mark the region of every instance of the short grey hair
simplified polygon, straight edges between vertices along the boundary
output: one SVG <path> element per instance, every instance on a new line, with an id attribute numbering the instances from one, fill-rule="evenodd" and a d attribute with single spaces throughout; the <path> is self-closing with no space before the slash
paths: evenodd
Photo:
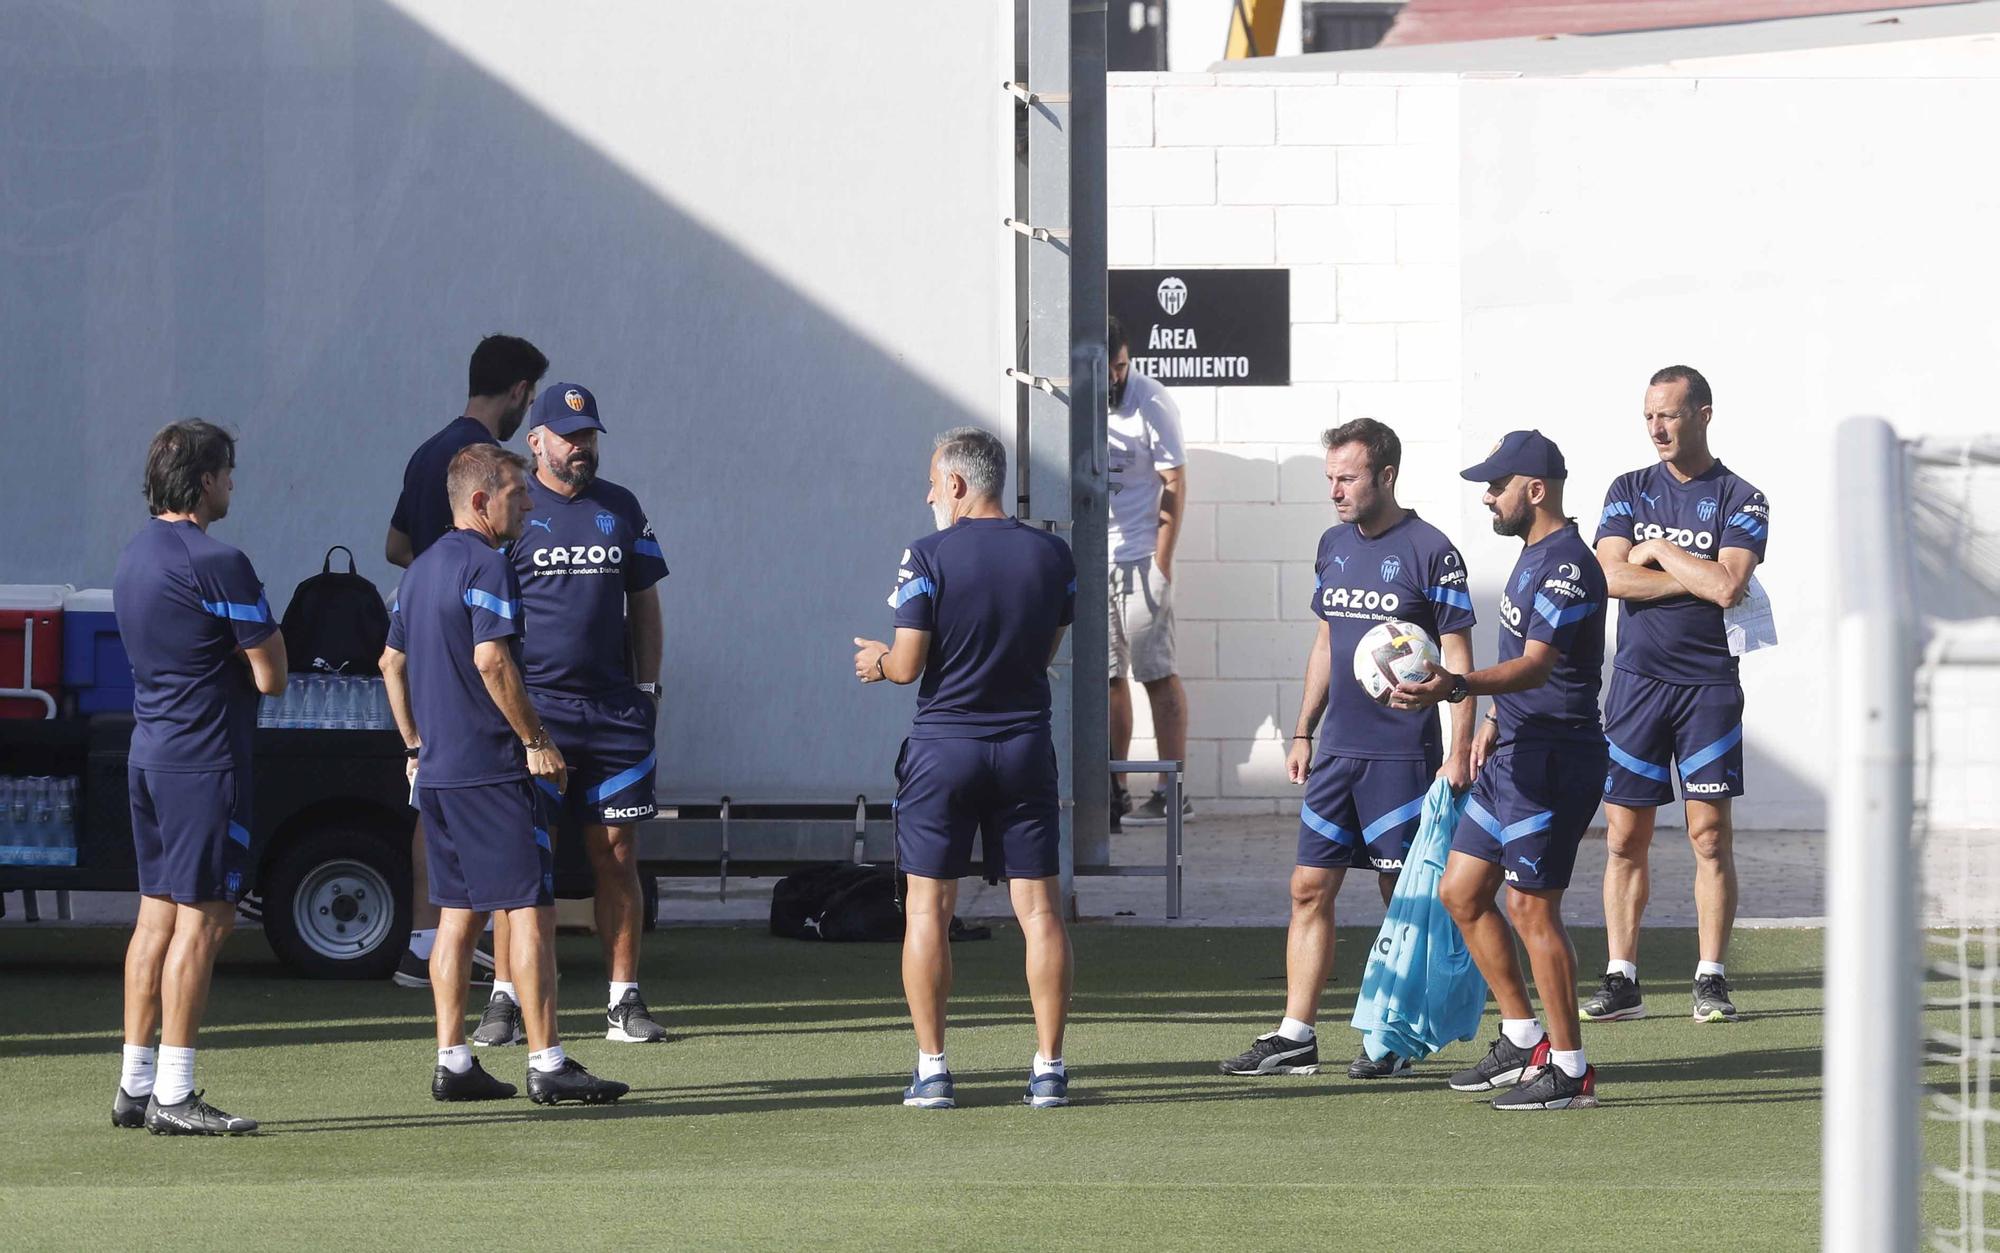
<path id="1" fill-rule="evenodd" d="M 941 471 L 956 474 L 965 479 L 970 494 L 998 501 L 1004 489 L 1007 471 L 1007 453 L 1004 445 L 998 437 L 980 427 L 962 425 L 939 436 L 935 443 L 937 463 Z"/>

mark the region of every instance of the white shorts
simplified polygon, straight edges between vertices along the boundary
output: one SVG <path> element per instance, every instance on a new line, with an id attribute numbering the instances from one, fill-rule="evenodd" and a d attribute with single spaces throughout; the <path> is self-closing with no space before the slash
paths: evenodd
<path id="1" fill-rule="evenodd" d="M 1116 680 L 1130 676 L 1142 683 L 1151 683 L 1175 674 L 1174 618 L 1171 582 L 1162 576 L 1150 556 L 1130 562 L 1113 564 L 1110 573 L 1110 678 Z"/>

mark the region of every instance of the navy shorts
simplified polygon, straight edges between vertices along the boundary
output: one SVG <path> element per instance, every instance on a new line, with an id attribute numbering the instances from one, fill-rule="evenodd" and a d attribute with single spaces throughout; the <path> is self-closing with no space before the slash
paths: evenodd
<path id="1" fill-rule="evenodd" d="M 235 771 L 183 772 L 151 770 L 128 763 L 128 784 L 139 888 L 142 895 L 170 898 L 181 905 L 215 901 L 234 902 L 253 888 L 249 822 L 247 781 Z"/>
<path id="2" fill-rule="evenodd" d="M 1740 685 L 1680 685 L 1615 670 L 1606 703 L 1605 731 L 1611 760 L 1602 787 L 1607 802 L 1637 808 L 1651 808 L 1675 799 L 1669 762 L 1677 763 L 1685 799 L 1726 799 L 1744 794 L 1742 737 L 1744 698 Z"/>
<path id="3" fill-rule="evenodd" d="M 1599 804 L 1599 789 L 1607 758 L 1601 743 L 1539 743 L 1507 745 L 1484 763 L 1452 840 L 1451 849 L 1502 866 L 1506 882 L 1522 889 L 1557 890 L 1568 887 L 1578 848 Z"/>
<path id="4" fill-rule="evenodd" d="M 1331 755 L 1316 761 L 1308 775 L 1298 840 L 1297 865 L 1318 868 L 1372 868 L 1384 874 L 1398 874 L 1420 824 L 1424 800 L 1442 760 L 1377 760 Z"/>
<path id="5" fill-rule="evenodd" d="M 440 907 L 484 912 L 553 905 L 553 853 L 538 791 L 526 780 L 451 788 L 417 787 L 419 807 L 425 827 L 431 903 Z"/>
<path id="6" fill-rule="evenodd" d="M 1060 842 L 1059 774 L 1051 732 L 1040 728 L 989 739 L 907 739 L 898 760 L 895 824 L 898 869 L 928 879 L 957 879 L 971 874 L 974 833 L 979 833 L 989 866 L 998 847 L 1005 878 L 1047 878 L 1059 874 Z"/>
<path id="7" fill-rule="evenodd" d="M 585 825 L 626 825 L 655 815 L 656 738 L 656 709 L 654 699 L 636 690 L 603 698 L 584 699 L 531 688 L 530 699 L 551 739 L 564 757 L 569 773 L 565 791 L 558 795 L 552 784 L 544 784 L 545 802 L 553 815 L 560 812 Z"/>

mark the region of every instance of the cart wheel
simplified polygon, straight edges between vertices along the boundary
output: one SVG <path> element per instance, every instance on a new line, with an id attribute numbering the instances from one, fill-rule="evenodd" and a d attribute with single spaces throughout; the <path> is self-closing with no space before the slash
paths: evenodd
<path id="1" fill-rule="evenodd" d="M 411 877 L 406 856 L 372 832 L 335 824 L 289 840 L 266 872 L 264 886 L 264 929 L 273 950 L 288 966 L 307 977 L 331 979 L 384 979 L 395 971 L 404 947 L 411 921 Z"/>

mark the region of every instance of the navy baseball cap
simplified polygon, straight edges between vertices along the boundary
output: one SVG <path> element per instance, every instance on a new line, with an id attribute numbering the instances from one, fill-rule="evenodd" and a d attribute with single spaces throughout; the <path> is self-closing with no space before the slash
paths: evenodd
<path id="1" fill-rule="evenodd" d="M 587 388 L 576 384 L 557 382 L 543 388 L 535 401 L 528 424 L 530 428 L 546 427 L 556 434 L 566 436 L 581 430 L 603 430 L 594 396 Z"/>
<path id="2" fill-rule="evenodd" d="M 1462 478 L 1476 482 L 1490 482 L 1515 475 L 1554 480 L 1566 479 L 1566 466 L 1562 453 L 1556 444 L 1538 431 L 1530 429 L 1508 432 L 1484 460 L 1461 471 Z"/>

